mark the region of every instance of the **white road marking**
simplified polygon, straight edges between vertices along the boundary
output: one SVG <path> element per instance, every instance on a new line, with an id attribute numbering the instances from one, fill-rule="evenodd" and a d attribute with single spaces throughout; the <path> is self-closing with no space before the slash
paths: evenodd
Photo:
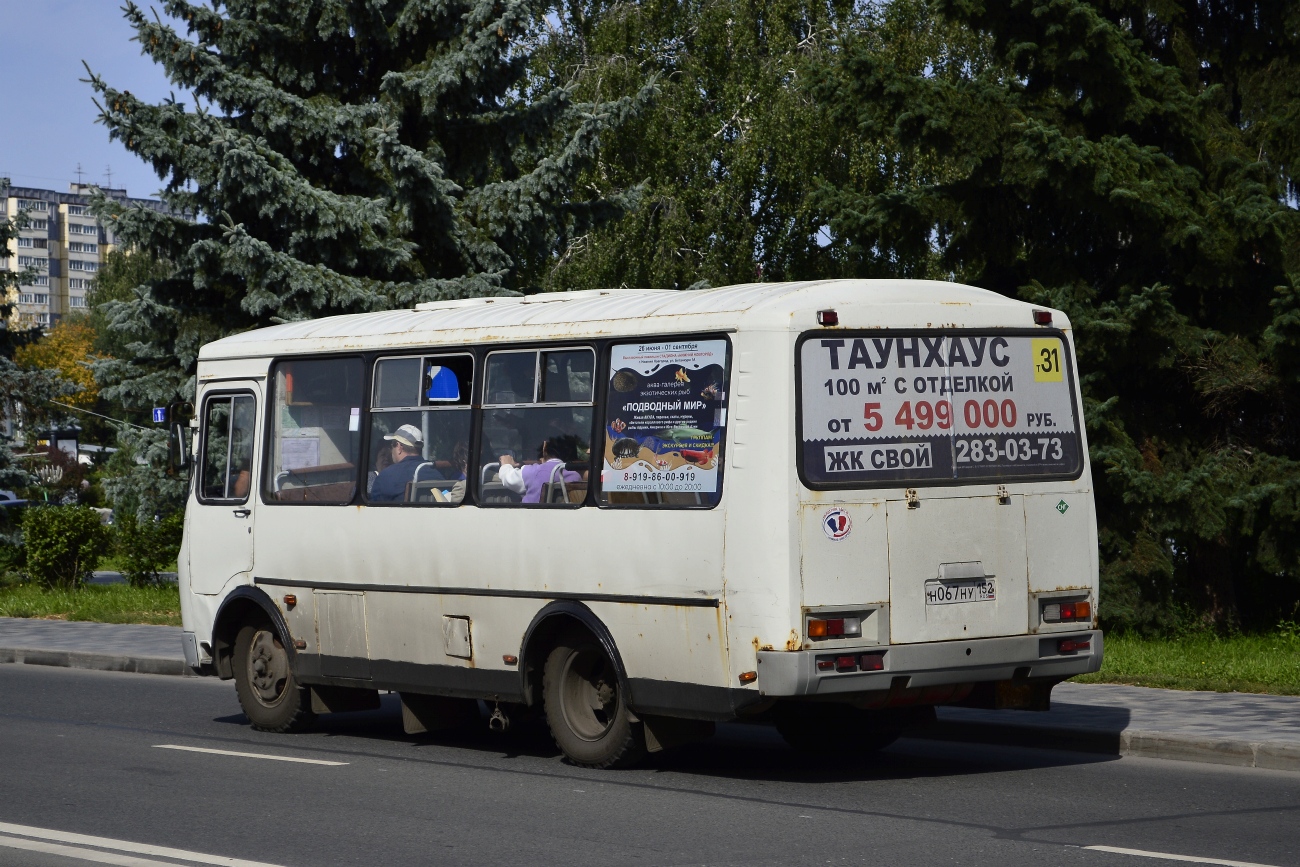
<path id="1" fill-rule="evenodd" d="M 256 753 L 232 751 L 170 744 L 161 745 L 153 745 L 157 748 L 238 757 L 329 766 L 344 766 L 350 763 Z"/>
<path id="2" fill-rule="evenodd" d="M 28 840 L 0 835 L 0 847 L 38 852 L 86 861 L 114 865 L 121 867 L 180 867 L 176 862 L 166 862 L 132 856 L 44 842 L 37 840 Z"/>
<path id="3" fill-rule="evenodd" d="M 281 867 L 272 864 L 114 839 L 0 822 L 0 835 L 16 835 L 12 836 L 0 836 L 0 846 L 46 852 L 103 863 L 149 867 L 162 864 L 172 867 L 172 863 L 116 855 L 109 852 L 98 852 L 91 849 L 52 846 L 49 842 L 75 844 L 143 855 L 154 856 L 222 867 Z M 35 840 L 21 840 L 16 837 L 38 838 Z M 55 849 L 68 849 L 64 853 Z"/>
<path id="4" fill-rule="evenodd" d="M 1214 865 L 1222 865 L 1222 867 L 1271 867 L 1273 866 L 1254 862 L 1249 862 L 1165 853 L 1150 851 L 1116 847 L 1095 845 L 1082 847 L 1088 850 L 1183 862 Z"/>

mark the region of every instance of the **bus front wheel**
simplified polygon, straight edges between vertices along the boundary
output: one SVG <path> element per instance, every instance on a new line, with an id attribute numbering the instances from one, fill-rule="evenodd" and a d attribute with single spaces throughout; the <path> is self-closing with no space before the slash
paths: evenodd
<path id="1" fill-rule="evenodd" d="M 544 669 L 543 690 L 546 718 L 556 744 L 570 761 L 580 766 L 594 768 L 627 767 L 639 761 L 645 754 L 644 734 L 639 723 L 634 722 L 614 666 L 604 651 L 593 639 L 581 638 L 562 641 L 547 657 Z"/>
<path id="2" fill-rule="evenodd" d="M 307 688 L 298 684 L 293 674 L 287 651 L 273 628 L 268 624 L 250 624 L 242 627 L 236 638 L 234 652 L 234 674 L 238 699 L 253 728 L 264 731 L 277 732 L 299 731 L 307 727 L 313 720 Z"/>

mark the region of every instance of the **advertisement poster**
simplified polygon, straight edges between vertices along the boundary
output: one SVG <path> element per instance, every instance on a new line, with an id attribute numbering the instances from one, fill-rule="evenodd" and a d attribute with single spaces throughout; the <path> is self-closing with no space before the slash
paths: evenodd
<path id="1" fill-rule="evenodd" d="M 866 336 L 839 334 L 805 340 L 800 348 L 802 452 L 804 476 L 815 484 L 991 480 L 1077 473 L 1082 460 L 1069 365 L 1069 349 L 1058 334 L 1008 335 L 957 332 L 899 336 L 885 331 Z"/>
<path id="2" fill-rule="evenodd" d="M 612 348 L 611 375 L 606 403 L 606 434 L 601 483 L 605 491 L 717 493 L 726 423 L 726 340 L 703 340 L 618 345 Z"/>

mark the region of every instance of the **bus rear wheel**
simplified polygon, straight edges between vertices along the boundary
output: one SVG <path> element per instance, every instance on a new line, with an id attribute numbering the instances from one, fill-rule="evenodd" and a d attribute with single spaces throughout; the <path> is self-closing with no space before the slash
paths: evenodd
<path id="1" fill-rule="evenodd" d="M 298 684 L 293 674 L 287 650 L 270 624 L 248 624 L 241 628 L 236 638 L 234 652 L 234 674 L 239 702 L 254 729 L 273 732 L 299 731 L 308 727 L 314 719 L 307 688 Z"/>
<path id="2" fill-rule="evenodd" d="M 543 693 L 547 722 L 556 744 L 569 760 L 579 766 L 602 769 L 630 766 L 640 760 L 646 751 L 643 732 L 639 723 L 634 721 L 614 666 L 606 653 L 594 640 L 584 638 L 564 640 L 549 653 L 544 668 Z"/>

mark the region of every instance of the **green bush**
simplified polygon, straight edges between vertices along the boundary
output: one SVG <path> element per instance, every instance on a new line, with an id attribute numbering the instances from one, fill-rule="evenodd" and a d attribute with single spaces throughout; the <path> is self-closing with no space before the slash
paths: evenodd
<path id="1" fill-rule="evenodd" d="M 130 585 L 138 587 L 154 585 L 161 582 L 160 573 L 176 570 L 183 529 L 184 512 L 176 512 L 160 519 L 140 521 L 132 510 L 119 515 L 115 527 L 115 545 L 119 558 L 118 562 Z"/>
<path id="2" fill-rule="evenodd" d="M 84 583 L 103 555 L 110 541 L 109 529 L 103 525 L 97 512 L 85 506 L 47 506 L 26 509 L 22 522 L 27 571 L 33 579 L 48 587 L 74 587 Z"/>

